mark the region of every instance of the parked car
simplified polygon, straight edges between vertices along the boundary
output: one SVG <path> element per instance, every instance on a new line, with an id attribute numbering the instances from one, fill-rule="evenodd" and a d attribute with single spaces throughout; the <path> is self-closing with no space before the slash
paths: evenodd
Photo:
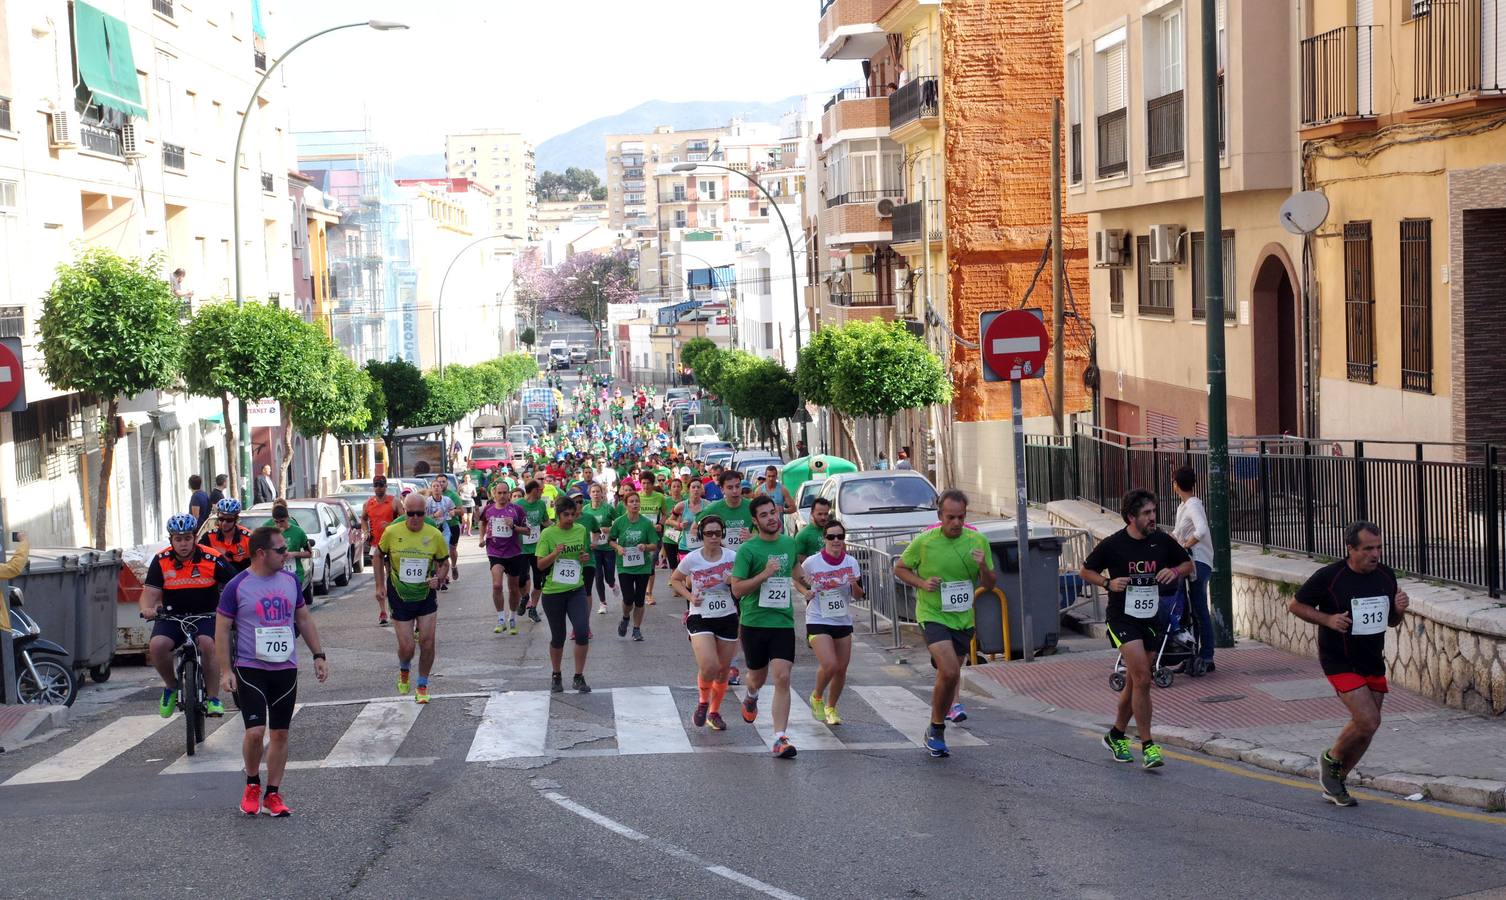
<path id="1" fill-rule="evenodd" d="M 334 506 L 344 514 L 349 536 L 350 552 L 350 570 L 358 575 L 370 559 L 370 551 L 361 524 L 363 511 L 359 510 L 354 496 L 327 495 L 317 498 Z M 365 498 L 360 498 L 359 503 L 364 504 Z"/>
<path id="2" fill-rule="evenodd" d="M 716 454 L 722 454 L 729 460 L 735 452 L 731 443 L 724 440 L 715 439 L 701 442 L 694 450 L 694 455 L 708 463 L 712 462 L 711 455 Z"/>
<path id="3" fill-rule="evenodd" d="M 532 425 L 526 424 L 518 424 L 510 427 L 507 431 L 507 441 L 516 444 L 528 445 L 535 439 L 537 433 Z"/>
<path id="4" fill-rule="evenodd" d="M 818 495 L 832 501 L 832 515 L 840 519 L 850 531 L 870 529 L 907 529 L 920 530 L 937 524 L 937 490 L 923 474 L 914 471 L 885 470 L 838 474 L 823 480 Z"/>
<path id="5" fill-rule="evenodd" d="M 352 532 L 353 536 L 361 532 L 364 522 L 365 503 L 374 496 L 374 491 L 369 489 L 365 491 L 338 491 L 331 494 L 328 498 L 343 500 L 351 506 L 355 520 Z M 369 565 L 371 557 L 371 547 L 364 545 L 364 535 L 358 539 L 363 542 L 361 558 L 363 564 Z M 358 538 L 353 537 L 353 541 Z"/>
<path id="6" fill-rule="evenodd" d="M 477 470 L 486 471 L 499 466 L 510 465 L 510 461 L 514 458 L 513 444 L 507 441 L 486 440 L 474 442 L 469 453 L 472 466 Z"/>
<path id="7" fill-rule="evenodd" d="M 819 493 L 824 480 L 805 481 L 795 493 L 796 513 L 785 515 L 786 531 L 791 535 L 795 535 L 807 525 L 811 523 L 811 507 Z"/>
<path id="8" fill-rule="evenodd" d="M 720 438 L 714 426 L 707 424 L 695 424 L 689 426 L 685 431 L 680 441 L 687 451 L 694 454 L 700 445 L 709 441 L 719 441 Z"/>
<path id="9" fill-rule="evenodd" d="M 715 465 L 721 465 L 725 467 L 730 463 L 734 455 L 734 451 L 729 446 L 725 448 L 720 448 L 709 451 L 704 451 L 703 460 L 708 466 Z"/>
<path id="10" fill-rule="evenodd" d="M 334 504 L 320 500 L 295 499 L 287 501 L 290 515 L 307 534 L 312 544 L 313 557 L 305 562 L 305 572 L 316 593 L 328 594 L 332 582 L 340 586 L 347 585 L 353 573 L 350 527 L 343 510 Z M 242 519 L 250 527 L 259 526 L 271 518 L 272 503 L 265 503 L 254 506 L 243 514 Z"/>
<path id="11" fill-rule="evenodd" d="M 755 449 L 738 452 L 732 459 L 731 466 L 742 474 L 745 489 L 752 487 L 753 483 L 763 478 L 767 467 L 771 465 L 779 470 L 783 469 L 785 462 L 782 458 L 766 450 Z"/>

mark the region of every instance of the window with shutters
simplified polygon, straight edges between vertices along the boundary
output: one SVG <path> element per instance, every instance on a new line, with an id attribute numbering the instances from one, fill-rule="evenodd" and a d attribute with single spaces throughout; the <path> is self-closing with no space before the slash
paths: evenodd
<path id="1" fill-rule="evenodd" d="M 1192 295 L 1192 319 L 1205 320 L 1207 316 L 1206 274 L 1206 242 L 1203 232 L 1193 232 L 1190 237 L 1189 250 L 1191 265 Z M 1236 320 L 1237 300 L 1235 286 L 1235 236 L 1233 230 L 1225 230 L 1221 242 L 1224 307 L 1224 317 L 1227 322 Z"/>
<path id="2" fill-rule="evenodd" d="M 1068 117 L 1068 139 L 1069 183 L 1080 184 L 1083 179 L 1082 116 L 1082 55 L 1080 50 L 1075 50 L 1066 55 L 1066 78 Z"/>
<path id="3" fill-rule="evenodd" d="M 1373 251 L 1370 222 L 1351 222 L 1344 225 L 1346 354 L 1348 380 L 1374 385 L 1376 370 L 1374 326 Z"/>
<path id="4" fill-rule="evenodd" d="M 1431 219 L 1405 219 L 1400 224 L 1401 342 L 1402 389 L 1431 394 L 1432 357 L 1431 322 L 1432 311 L 1431 258 Z"/>
<path id="5" fill-rule="evenodd" d="M 1143 20 L 1144 68 L 1144 95 L 1146 99 L 1146 116 L 1147 166 L 1151 169 L 1182 164 L 1185 154 L 1185 118 L 1183 9 L 1178 4 Z"/>
<path id="6" fill-rule="evenodd" d="M 1123 314 L 1124 310 L 1124 297 L 1123 268 L 1112 268 L 1108 270 L 1109 284 L 1110 313 Z"/>
<path id="7" fill-rule="evenodd" d="M 1127 115 L 1128 93 L 1127 71 L 1128 59 L 1125 28 L 1120 28 L 1098 39 L 1094 47 L 1095 90 L 1097 177 L 1101 179 L 1128 174 L 1128 119 Z"/>
<path id="8" fill-rule="evenodd" d="M 1171 265 L 1150 263 L 1149 236 L 1137 236 L 1136 249 L 1139 287 L 1138 310 L 1141 314 L 1162 317 L 1172 317 L 1174 313 L 1174 281 L 1175 267 Z"/>

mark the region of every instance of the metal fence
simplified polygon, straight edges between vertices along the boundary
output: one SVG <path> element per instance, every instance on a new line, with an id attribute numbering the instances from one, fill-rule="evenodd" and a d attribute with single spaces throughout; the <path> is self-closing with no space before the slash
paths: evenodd
<path id="1" fill-rule="evenodd" d="M 1383 529 L 1387 564 L 1410 575 L 1482 588 L 1499 597 L 1503 578 L 1502 544 L 1506 531 L 1501 512 L 1506 495 L 1506 472 L 1493 445 L 1310 440 L 1278 436 L 1230 438 L 1229 499 L 1231 539 L 1239 543 L 1333 559 L 1343 555 L 1342 528 L 1356 520 L 1374 521 Z M 1209 481 L 1206 439 L 1133 436 L 1090 426 L 1082 426 L 1070 437 L 1026 436 L 1027 493 L 1032 502 L 1079 498 L 1115 512 L 1128 489 L 1145 488 L 1156 496 L 1164 519 L 1170 519 L 1176 503 L 1170 477 L 1177 467 L 1192 466 L 1203 490 Z"/>

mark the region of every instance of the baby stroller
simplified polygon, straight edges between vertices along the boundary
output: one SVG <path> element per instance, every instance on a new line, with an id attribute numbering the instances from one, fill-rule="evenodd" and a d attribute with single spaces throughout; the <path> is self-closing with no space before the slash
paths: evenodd
<path id="1" fill-rule="evenodd" d="M 1175 594 L 1167 598 L 1157 619 L 1157 625 L 1162 637 L 1160 646 L 1152 663 L 1153 684 L 1162 688 L 1170 687 L 1177 672 L 1194 677 L 1204 674 L 1206 663 L 1201 654 L 1199 631 L 1189 600 L 1189 586 L 1184 578 Z M 1116 692 L 1121 692 L 1126 684 L 1126 671 L 1122 653 L 1117 656 L 1110 678 L 1110 687 Z"/>

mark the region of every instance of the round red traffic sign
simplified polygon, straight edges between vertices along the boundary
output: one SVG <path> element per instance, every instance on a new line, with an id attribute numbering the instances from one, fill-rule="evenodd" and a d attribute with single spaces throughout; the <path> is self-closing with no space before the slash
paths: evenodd
<path id="1" fill-rule="evenodd" d="M 1050 340 L 1043 318 L 1028 310 L 1009 310 L 1000 313 L 989 323 L 982 337 L 981 348 L 984 362 L 1000 380 L 1018 380 L 1043 376 Z"/>
<path id="2" fill-rule="evenodd" d="M 19 357 L 7 346 L 0 342 L 0 409 L 7 407 L 16 400 L 21 391 L 24 384 L 24 371 Z"/>

